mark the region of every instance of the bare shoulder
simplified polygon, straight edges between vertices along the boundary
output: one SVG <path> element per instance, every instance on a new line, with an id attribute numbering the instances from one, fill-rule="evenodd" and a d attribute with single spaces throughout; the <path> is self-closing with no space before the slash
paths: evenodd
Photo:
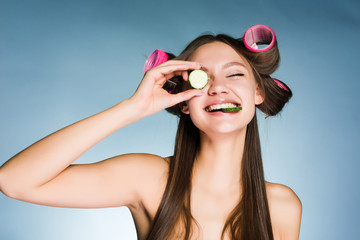
<path id="1" fill-rule="evenodd" d="M 302 207 L 301 201 L 293 190 L 287 186 L 281 184 L 266 182 L 266 189 L 268 197 L 269 207 L 274 234 L 275 239 L 299 239 L 300 225 L 301 221 Z"/>
<path id="2" fill-rule="evenodd" d="M 301 207 L 301 202 L 297 195 L 296 194 L 290 187 L 280 184 L 276 183 L 266 182 L 266 188 L 267 194 L 268 194 L 271 201 L 276 201 L 273 203 L 281 203 L 281 205 L 286 204 L 286 206 L 290 207 L 291 206 L 297 208 Z"/>
<path id="3" fill-rule="evenodd" d="M 150 201 L 155 200 L 155 204 L 161 198 L 167 182 L 169 165 L 169 158 L 165 158 L 155 155 L 151 154 L 139 153 L 132 153 L 118 156 L 114 158 L 115 163 L 111 164 L 114 168 L 118 164 L 120 168 L 124 168 L 124 164 L 129 166 L 125 168 L 133 176 L 129 177 L 134 185 L 134 189 L 137 189 L 137 193 L 140 200 L 142 204 L 147 205 Z"/>
<path id="4" fill-rule="evenodd" d="M 139 189 L 140 194 L 141 193 L 147 190 L 153 191 L 152 186 L 158 186 L 162 183 L 167 179 L 168 171 L 168 159 L 155 155 L 151 154 L 139 153 L 132 153 L 118 156 L 109 161 L 109 166 L 112 167 L 117 168 L 117 166 L 122 169 L 128 170 L 127 174 L 133 175 L 130 178 L 136 186 L 136 189 Z"/>

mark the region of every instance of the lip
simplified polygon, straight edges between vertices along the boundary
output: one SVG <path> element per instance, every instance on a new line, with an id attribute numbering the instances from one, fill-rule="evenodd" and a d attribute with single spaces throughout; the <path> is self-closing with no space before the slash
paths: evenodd
<path id="1" fill-rule="evenodd" d="M 216 116 L 214 117 L 219 116 L 228 116 L 233 115 L 239 113 L 237 112 L 228 112 L 217 111 L 213 112 L 205 112 L 211 116 Z"/>

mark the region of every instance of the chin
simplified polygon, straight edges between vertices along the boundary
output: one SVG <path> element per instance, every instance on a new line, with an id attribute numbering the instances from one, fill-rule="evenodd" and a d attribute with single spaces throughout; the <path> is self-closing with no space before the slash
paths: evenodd
<path id="1" fill-rule="evenodd" d="M 202 132 L 207 135 L 224 135 L 222 136 L 229 135 L 235 135 L 243 133 L 241 132 L 246 132 L 247 125 L 241 125 L 243 126 L 227 123 L 223 123 L 221 124 L 217 124 L 213 126 L 197 126 L 201 132 Z"/>

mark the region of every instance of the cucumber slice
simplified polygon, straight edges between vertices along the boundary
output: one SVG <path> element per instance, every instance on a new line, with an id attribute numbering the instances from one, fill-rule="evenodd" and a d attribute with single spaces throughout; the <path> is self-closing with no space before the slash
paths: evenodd
<path id="1" fill-rule="evenodd" d="M 202 70 L 198 69 L 196 69 L 191 72 L 189 76 L 189 82 L 192 87 L 196 89 L 201 89 L 205 87 L 208 82 L 208 76 L 206 72 Z"/>
<path id="2" fill-rule="evenodd" d="M 242 107 L 233 107 L 231 108 L 222 108 L 221 111 L 224 112 L 234 112 L 242 110 Z"/>

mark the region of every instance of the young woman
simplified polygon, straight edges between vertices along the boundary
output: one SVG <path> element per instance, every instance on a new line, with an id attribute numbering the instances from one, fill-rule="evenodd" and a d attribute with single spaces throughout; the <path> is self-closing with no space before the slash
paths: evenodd
<path id="1" fill-rule="evenodd" d="M 133 96 L 106 110 L 64 128 L 44 138 L 13 157 L 0 168 L 0 189 L 6 196 L 33 203 L 57 207 L 96 208 L 127 206 L 133 215 L 139 239 L 241 239 L 245 240 L 273 239 L 294 240 L 299 238 L 301 215 L 301 203 L 293 191 L 286 186 L 264 181 L 256 114 L 256 107 L 268 115 L 276 115 L 291 96 L 291 91 L 285 84 L 270 77 L 279 65 L 279 55 L 276 41 L 269 51 L 255 52 L 247 50 L 242 39 L 235 39 L 225 35 L 210 36 L 206 35 L 196 39 L 177 57 L 147 71 L 141 83 Z M 81 155 L 100 141 L 123 127 L 164 109 L 180 117 L 173 157 L 166 158 L 147 154 L 125 154 L 92 164 L 71 164 Z M 188 80 L 188 72 L 195 69 L 205 70 L 209 77 L 208 84 L 201 90 L 191 89 Z M 176 87 L 170 94 L 162 87 L 168 79 L 175 81 Z M 233 112 L 224 112 L 220 110 L 230 106 L 242 107 Z"/>

